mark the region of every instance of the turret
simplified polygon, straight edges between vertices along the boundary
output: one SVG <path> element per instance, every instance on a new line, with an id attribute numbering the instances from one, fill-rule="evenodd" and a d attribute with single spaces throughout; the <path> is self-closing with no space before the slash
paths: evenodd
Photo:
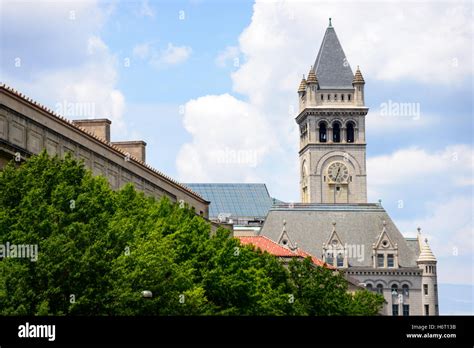
<path id="1" fill-rule="evenodd" d="M 299 101 L 299 109 L 300 113 L 305 107 L 306 103 L 306 96 L 307 82 L 304 75 L 301 81 L 298 89 Z"/>
<path id="2" fill-rule="evenodd" d="M 422 271 L 422 285 L 421 294 L 422 310 L 424 315 L 439 315 L 438 302 L 437 275 L 436 265 L 437 261 L 428 243 L 428 239 L 426 238 L 422 241 L 421 230 L 422 229 L 418 228 L 418 240 L 420 252 L 417 261 L 417 265 Z"/>
<path id="3" fill-rule="evenodd" d="M 354 88 L 354 102 L 356 106 L 363 106 L 365 105 L 364 94 L 364 88 L 365 82 L 358 65 L 352 84 Z"/>
<path id="4" fill-rule="evenodd" d="M 313 67 L 311 67 L 309 73 L 308 72 L 307 87 L 307 106 L 314 107 L 316 106 L 316 92 L 318 88 L 319 84 L 318 80 L 314 71 Z"/>

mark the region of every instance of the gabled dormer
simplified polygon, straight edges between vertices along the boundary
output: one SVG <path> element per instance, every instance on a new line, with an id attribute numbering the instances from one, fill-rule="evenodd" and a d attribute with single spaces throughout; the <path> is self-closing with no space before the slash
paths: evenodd
<path id="1" fill-rule="evenodd" d="M 347 268 L 348 266 L 347 254 L 343 243 L 336 230 L 336 222 L 333 222 L 333 229 L 326 243 L 323 243 L 322 250 L 323 248 L 323 259 L 326 263 L 335 267 L 342 268 Z"/>
<path id="2" fill-rule="evenodd" d="M 398 268 L 398 245 L 392 241 L 387 231 L 386 225 L 386 221 L 383 221 L 383 228 L 376 242 L 372 244 L 372 248 L 373 268 Z"/>
<path id="3" fill-rule="evenodd" d="M 286 229 L 286 220 L 283 220 L 283 227 L 279 237 L 278 238 L 277 243 L 282 246 L 291 250 L 295 250 L 297 247 L 296 243 L 293 243 Z"/>

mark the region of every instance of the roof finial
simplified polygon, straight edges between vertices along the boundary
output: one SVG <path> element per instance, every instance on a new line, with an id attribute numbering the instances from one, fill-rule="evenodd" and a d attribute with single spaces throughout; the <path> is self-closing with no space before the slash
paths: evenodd
<path id="1" fill-rule="evenodd" d="M 421 227 L 417 227 L 418 234 L 421 234 Z"/>
<path id="2" fill-rule="evenodd" d="M 329 18 L 329 27 L 332 27 L 331 18 Z"/>

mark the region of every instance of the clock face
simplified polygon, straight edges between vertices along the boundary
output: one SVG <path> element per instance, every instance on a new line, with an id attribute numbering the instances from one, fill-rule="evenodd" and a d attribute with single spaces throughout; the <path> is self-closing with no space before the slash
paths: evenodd
<path id="1" fill-rule="evenodd" d="M 343 163 L 339 162 L 333 162 L 328 168 L 328 175 L 329 179 L 333 182 L 340 183 L 348 182 L 347 181 L 349 177 L 349 172 L 347 168 Z"/>

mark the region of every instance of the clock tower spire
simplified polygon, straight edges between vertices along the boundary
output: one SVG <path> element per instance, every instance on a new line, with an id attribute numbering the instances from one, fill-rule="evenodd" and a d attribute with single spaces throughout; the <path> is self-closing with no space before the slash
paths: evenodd
<path id="1" fill-rule="evenodd" d="M 359 67 L 354 75 L 330 20 L 314 65 L 310 69 L 307 79 L 303 78 L 298 88 L 299 104 L 299 113 L 296 118 L 300 131 L 300 185 L 301 199 L 303 203 L 367 203 L 366 174 L 366 159 L 365 120 L 368 110 L 365 106 L 364 89 L 365 82 Z"/>

